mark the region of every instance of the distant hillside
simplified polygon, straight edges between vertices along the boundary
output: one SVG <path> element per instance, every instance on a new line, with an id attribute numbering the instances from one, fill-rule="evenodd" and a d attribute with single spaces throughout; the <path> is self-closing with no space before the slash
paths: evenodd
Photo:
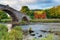
<path id="1" fill-rule="evenodd" d="M 50 9 L 45 10 L 47 14 L 47 18 L 60 18 L 60 6 L 56 6 Z"/>
<path id="2" fill-rule="evenodd" d="M 30 10 L 33 11 L 42 11 L 42 9 L 32 9 L 34 10 Z"/>
<path id="3" fill-rule="evenodd" d="M 25 13 L 33 19 L 34 17 L 34 12 L 37 11 L 44 11 L 45 14 L 46 12 L 46 17 L 49 19 L 53 19 L 57 18 L 55 19 L 60 19 L 60 6 L 56 6 L 49 9 L 44 10 L 42 9 L 34 9 L 30 10 L 28 6 L 22 6 L 21 10 L 19 11 Z"/>

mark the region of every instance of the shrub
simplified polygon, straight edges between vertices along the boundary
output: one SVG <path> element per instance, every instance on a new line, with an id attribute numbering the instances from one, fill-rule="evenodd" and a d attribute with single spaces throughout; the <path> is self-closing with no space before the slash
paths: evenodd
<path id="1" fill-rule="evenodd" d="M 0 22 L 4 23 L 11 22 L 13 20 L 11 19 L 0 19 L 2 20 Z"/>
<path id="2" fill-rule="evenodd" d="M 8 28 L 4 25 L 1 24 L 0 27 L 0 40 L 22 40 L 23 39 L 23 35 L 22 28 L 18 26 L 14 27 L 8 34 Z"/>
<path id="3" fill-rule="evenodd" d="M 1 31 L 4 32 L 4 31 L 7 32 L 8 31 L 8 27 L 7 29 L 6 25 L 0 24 L 0 33 Z"/>
<path id="4" fill-rule="evenodd" d="M 22 28 L 19 26 L 15 26 L 17 27 L 12 28 L 18 31 L 22 31 Z"/>
<path id="5" fill-rule="evenodd" d="M 12 30 L 6 35 L 1 39 L 3 40 L 22 40 L 23 39 L 23 35 L 22 31 L 18 31 L 13 29 L 14 30 Z"/>
<path id="6" fill-rule="evenodd" d="M 8 28 L 4 25 L 0 24 L 0 40 L 1 40 L 1 38 L 7 34 L 8 30 Z"/>
<path id="7" fill-rule="evenodd" d="M 26 24 L 26 21 L 23 21 L 23 20 L 19 23 L 22 24 Z"/>
<path id="8" fill-rule="evenodd" d="M 23 39 L 23 35 L 22 28 L 18 26 L 15 27 L 6 35 L 1 39 L 3 40 L 22 40 Z"/>

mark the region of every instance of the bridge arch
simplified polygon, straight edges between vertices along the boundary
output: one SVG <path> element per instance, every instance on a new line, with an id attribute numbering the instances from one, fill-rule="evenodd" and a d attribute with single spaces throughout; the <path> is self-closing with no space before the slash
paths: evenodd
<path id="1" fill-rule="evenodd" d="M 15 23 L 15 24 L 12 25 L 16 25 L 16 24 L 17 21 L 17 25 L 21 20 L 22 22 L 22 19 L 26 21 L 30 18 L 26 16 L 28 15 L 26 15 L 23 13 L 21 13 L 21 12 L 14 9 L 7 5 L 4 5 L 0 4 L 0 10 L 7 12 L 11 17 L 12 18 L 12 22 Z"/>
<path id="2" fill-rule="evenodd" d="M 14 9 L 6 5 L 1 5 L 0 3 L 0 10 L 1 10 L 9 14 L 12 19 L 12 21 L 18 21 L 18 20 L 15 14 L 12 10 L 14 10 Z"/>
<path id="3" fill-rule="evenodd" d="M 14 13 L 9 10 L 2 9 L 4 10 L 1 10 L 9 14 L 12 19 L 12 21 L 18 21 L 17 17 L 14 15 Z"/>
<path id="4" fill-rule="evenodd" d="M 24 13 L 22 13 L 12 8 L 7 5 L 2 5 L 0 4 L 0 10 L 7 12 L 12 17 L 12 22 L 20 22 L 22 20 L 22 16 L 23 18 L 28 20 L 28 18 L 26 18 L 27 16 Z M 26 17 L 25 17 L 26 16 Z"/>
<path id="5" fill-rule="evenodd" d="M 28 23 L 28 19 L 27 16 L 23 16 L 22 19 L 23 21 L 27 21 Z"/>

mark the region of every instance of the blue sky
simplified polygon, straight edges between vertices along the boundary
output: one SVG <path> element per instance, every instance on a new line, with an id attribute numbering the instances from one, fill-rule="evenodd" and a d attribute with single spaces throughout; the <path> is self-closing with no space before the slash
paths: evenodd
<path id="1" fill-rule="evenodd" d="M 13 8 L 17 10 L 20 10 L 21 8 L 21 7 L 26 5 L 27 6 L 31 9 L 45 9 L 50 8 L 54 6 L 60 5 L 60 0 L 0 0 L 0 4 L 2 4 L 7 5 L 7 4 Z"/>

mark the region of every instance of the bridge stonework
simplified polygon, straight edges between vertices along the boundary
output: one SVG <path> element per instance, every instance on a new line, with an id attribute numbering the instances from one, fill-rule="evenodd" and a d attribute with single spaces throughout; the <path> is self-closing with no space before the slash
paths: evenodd
<path id="1" fill-rule="evenodd" d="M 6 12 L 12 17 L 12 22 L 14 22 L 14 23 L 17 22 L 17 23 L 21 21 L 23 17 L 24 19 L 27 19 L 30 20 L 30 18 L 26 15 L 24 13 L 22 13 L 12 8 L 7 5 L 2 5 L 2 4 L 0 4 L 0 10 L 2 10 Z M 24 18 L 25 17 L 25 18 Z"/>

